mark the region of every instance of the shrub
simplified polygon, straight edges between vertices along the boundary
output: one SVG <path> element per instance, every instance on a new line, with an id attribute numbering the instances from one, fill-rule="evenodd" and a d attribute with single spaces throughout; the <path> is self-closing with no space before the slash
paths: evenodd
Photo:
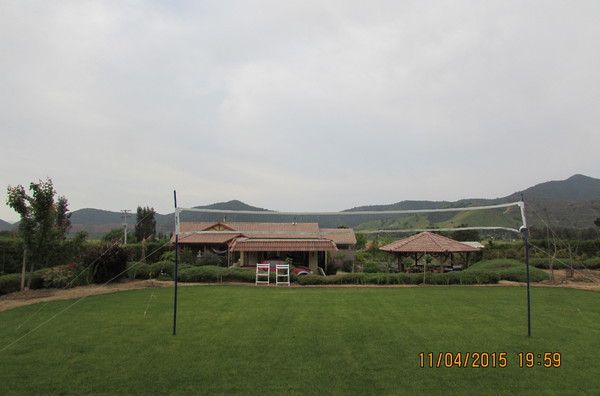
<path id="1" fill-rule="evenodd" d="M 39 270 L 34 272 L 31 276 L 31 281 L 30 288 L 33 289 L 40 289 L 44 287 L 43 274 L 45 270 Z"/>
<path id="2" fill-rule="evenodd" d="M 212 266 L 206 265 L 207 266 L 194 267 L 183 269 L 179 272 L 179 280 L 183 282 L 217 282 L 222 280 L 223 273 L 224 269 L 220 267 L 216 266 Z"/>
<path id="3" fill-rule="evenodd" d="M 224 259 L 220 256 L 214 253 L 208 251 L 204 253 L 201 256 L 196 259 L 196 264 L 202 266 L 220 266 L 224 265 Z"/>
<path id="4" fill-rule="evenodd" d="M 298 283 L 301 285 L 320 285 L 329 284 L 327 280 L 329 279 L 342 277 L 344 275 L 334 275 L 325 277 L 316 275 L 306 275 L 298 278 Z"/>
<path id="5" fill-rule="evenodd" d="M 363 263 L 363 272 L 368 273 L 376 273 L 381 272 L 380 268 L 378 263 L 373 261 L 368 261 Z"/>
<path id="6" fill-rule="evenodd" d="M 334 274 L 340 269 L 346 272 L 353 272 L 355 264 L 355 257 L 354 252 L 350 251 L 339 251 L 331 253 L 327 265 L 327 274 Z"/>
<path id="7" fill-rule="evenodd" d="M 160 255 L 160 261 L 170 261 L 174 262 L 175 260 L 175 251 L 173 250 L 169 250 L 171 251 L 166 251 Z"/>
<path id="8" fill-rule="evenodd" d="M 600 269 L 600 257 L 595 257 L 587 259 L 583 263 L 584 267 L 588 269 Z"/>
<path id="9" fill-rule="evenodd" d="M 172 250 L 172 247 L 169 245 L 164 245 L 164 241 L 152 240 L 150 241 L 146 241 L 145 245 L 145 252 L 146 256 L 142 258 L 142 243 L 129 243 L 123 247 L 127 254 L 127 259 L 130 261 L 138 261 L 153 262 L 160 261 L 163 253 Z"/>
<path id="10" fill-rule="evenodd" d="M 180 250 L 179 257 L 179 259 L 180 263 L 193 264 L 195 264 L 197 256 L 193 251 L 192 249 L 188 247 L 184 247 L 184 248 Z"/>
<path id="11" fill-rule="evenodd" d="M 554 269 L 563 269 L 567 268 L 582 269 L 600 269 L 600 257 L 594 257 L 583 260 L 574 261 L 564 258 L 555 259 L 552 264 Z M 530 265 L 539 268 L 546 269 L 550 269 L 551 258 L 530 258 Z"/>
<path id="12" fill-rule="evenodd" d="M 87 253 L 84 259 L 84 266 L 90 268 L 93 282 L 98 283 L 102 283 L 119 278 L 125 275 L 127 264 L 127 254 L 125 250 L 118 246 L 109 246 L 102 244 L 90 249 Z"/>
<path id="13" fill-rule="evenodd" d="M 149 264 L 141 262 L 131 262 L 127 263 L 127 277 L 132 280 L 137 279 L 150 279 L 171 280 L 173 279 L 174 263 L 169 261 L 163 261 L 152 264 Z M 184 269 L 191 268 L 194 266 L 187 264 L 180 264 L 179 269 L 180 273 Z"/>
<path id="14" fill-rule="evenodd" d="M 0 295 L 6 294 L 18 291 L 20 290 L 20 274 L 9 274 L 0 276 Z"/>
<path id="15" fill-rule="evenodd" d="M 174 268 L 175 263 L 170 261 L 160 261 L 150 265 L 151 279 L 157 277 L 162 274 L 171 277 L 173 276 Z"/>
<path id="16" fill-rule="evenodd" d="M 255 282 L 255 271 L 246 269 L 234 268 L 229 268 L 224 271 L 223 279 L 228 281 L 247 282 Z M 275 282 L 274 274 L 271 274 L 270 280 Z M 294 279 L 292 277 L 290 280 Z"/>
<path id="17" fill-rule="evenodd" d="M 480 284 L 497 283 L 500 277 L 493 273 L 468 273 L 464 272 L 454 272 L 439 274 L 426 273 L 424 280 L 423 274 L 399 273 L 365 273 L 343 274 L 325 277 L 313 275 L 309 275 L 298 278 L 298 283 L 302 285 L 352 284 L 366 284 L 381 285 L 404 284 L 411 284 L 416 285 L 421 284 L 425 281 L 426 284 L 444 285 L 459 284 Z"/>
<path id="18" fill-rule="evenodd" d="M 11 273 L 13 274 L 0 275 L 0 295 L 6 294 L 18 291 L 20 290 L 20 285 L 21 273 Z M 31 282 L 30 289 L 38 289 L 43 288 L 43 280 L 42 275 L 45 270 L 38 270 L 31 275 L 27 274 L 27 277 L 31 276 Z"/>
<path id="19" fill-rule="evenodd" d="M 43 287 L 48 288 L 68 288 L 73 287 L 87 283 L 87 279 L 84 274 L 80 274 L 77 270 L 77 265 L 62 265 L 60 266 L 55 266 L 41 271 L 41 278 L 43 282 Z"/>
<path id="20" fill-rule="evenodd" d="M 179 273 L 179 280 L 182 282 L 229 282 L 233 281 L 242 282 L 255 282 L 255 273 L 253 270 L 237 268 L 226 268 L 215 266 L 206 266 L 194 267 L 190 266 L 181 269 Z M 274 274 L 271 274 L 271 281 L 275 281 Z"/>
<path id="21" fill-rule="evenodd" d="M 150 264 L 139 262 L 128 262 L 127 265 L 127 277 L 132 280 L 137 279 L 151 279 L 151 269 Z"/>
<path id="22" fill-rule="evenodd" d="M 527 280 L 525 263 L 516 260 L 508 259 L 496 259 L 492 260 L 482 261 L 473 265 L 462 272 L 467 274 L 472 273 L 477 274 L 473 276 L 485 276 L 485 274 L 496 274 L 502 280 L 524 282 Z M 545 272 L 530 265 L 530 279 L 534 282 L 538 282 L 549 279 L 549 275 Z"/>

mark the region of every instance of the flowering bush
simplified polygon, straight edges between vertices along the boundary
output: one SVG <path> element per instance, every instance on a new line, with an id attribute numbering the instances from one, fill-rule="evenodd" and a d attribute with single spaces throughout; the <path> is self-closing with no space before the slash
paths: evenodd
<path id="1" fill-rule="evenodd" d="M 77 263 L 68 263 L 70 264 L 51 267 L 43 270 L 42 274 L 43 284 L 45 288 L 67 288 L 77 286 L 85 283 L 85 277 L 80 275 L 77 269 Z"/>

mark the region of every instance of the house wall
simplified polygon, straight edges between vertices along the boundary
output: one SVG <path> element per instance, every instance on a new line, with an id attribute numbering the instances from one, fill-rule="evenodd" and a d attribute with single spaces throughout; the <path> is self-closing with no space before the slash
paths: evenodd
<path id="1" fill-rule="evenodd" d="M 242 266 L 254 266 L 257 264 L 258 260 L 258 256 L 257 252 L 241 252 L 240 255 L 240 262 Z"/>

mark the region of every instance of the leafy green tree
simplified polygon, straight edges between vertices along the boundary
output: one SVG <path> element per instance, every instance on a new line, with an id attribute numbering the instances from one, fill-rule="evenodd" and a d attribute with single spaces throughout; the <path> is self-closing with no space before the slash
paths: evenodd
<path id="1" fill-rule="evenodd" d="M 156 235 L 156 224 L 155 215 L 156 213 L 154 209 L 149 207 L 144 207 L 138 206 L 136 214 L 137 219 L 135 229 L 135 236 L 138 241 L 141 241 L 148 238 L 154 238 Z"/>
<path id="2" fill-rule="evenodd" d="M 362 249 L 365 247 L 367 240 L 365 234 L 357 233 L 355 233 L 357 242 L 355 248 L 358 249 Z"/>
<path id="3" fill-rule="evenodd" d="M 71 225 L 67 199 L 61 196 L 55 201 L 56 192 L 53 187 L 52 180 L 48 178 L 44 181 L 31 182 L 29 186 L 30 195 L 22 185 L 9 186 L 7 190 L 7 205 L 14 209 L 20 216 L 19 231 L 23 241 L 23 256 L 21 276 L 21 290 L 25 289 L 25 273 L 28 262 L 30 275 L 28 281 L 28 288 L 30 285 L 32 274 L 36 266 L 42 264 L 49 259 L 52 247 L 57 243 L 65 240 L 67 232 Z"/>
<path id="4" fill-rule="evenodd" d="M 480 236 L 478 230 L 458 230 L 450 232 L 447 236 L 453 239 L 459 241 L 480 241 Z M 461 224 L 458 228 L 465 227 L 469 226 L 465 224 Z"/>
<path id="5" fill-rule="evenodd" d="M 118 241 L 122 242 L 123 240 L 123 228 L 114 228 L 108 232 L 103 235 L 101 239 L 106 242 L 116 242 Z M 131 241 L 131 234 L 132 233 L 128 232 L 128 241 Z"/>

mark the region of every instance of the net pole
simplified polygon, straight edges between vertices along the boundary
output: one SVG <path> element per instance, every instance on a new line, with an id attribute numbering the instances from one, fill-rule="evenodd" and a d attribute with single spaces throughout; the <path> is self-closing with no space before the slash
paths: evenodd
<path id="1" fill-rule="evenodd" d="M 531 337 L 531 306 L 530 283 L 530 279 L 529 256 L 529 233 L 528 229 L 524 229 L 525 243 L 525 261 L 527 281 L 527 317 L 528 333 L 528 337 Z"/>
<path id="2" fill-rule="evenodd" d="M 176 334 L 177 319 L 178 285 L 178 267 L 179 261 L 178 240 L 179 232 L 178 227 L 178 223 L 177 199 L 176 190 L 174 190 L 173 195 L 175 211 L 176 220 L 175 221 L 175 253 L 174 276 L 174 290 L 173 313 L 173 336 L 177 335 Z"/>
<path id="3" fill-rule="evenodd" d="M 523 224 L 520 230 L 523 236 L 525 246 L 524 247 L 525 262 L 527 283 L 526 290 L 527 288 L 527 321 L 528 337 L 531 337 L 531 296 L 530 279 L 529 256 L 529 230 L 527 224 L 525 212 L 525 201 L 522 193 L 521 196 L 521 201 L 519 205 L 521 211 L 521 215 Z"/>

